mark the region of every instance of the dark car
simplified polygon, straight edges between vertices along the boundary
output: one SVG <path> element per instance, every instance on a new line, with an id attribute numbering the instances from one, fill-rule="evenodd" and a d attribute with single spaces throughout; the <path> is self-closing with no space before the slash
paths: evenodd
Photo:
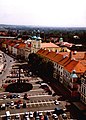
<path id="1" fill-rule="evenodd" d="M 58 107 L 56 108 L 55 109 L 54 113 L 58 115 L 65 113 L 64 112 L 64 110 Z"/>
<path id="2" fill-rule="evenodd" d="M 12 98 L 16 98 L 18 96 L 16 94 L 12 94 Z"/>
<path id="3" fill-rule="evenodd" d="M 23 102 L 23 106 L 21 107 L 26 108 L 26 102 Z"/>
<path id="4" fill-rule="evenodd" d="M 39 112 L 37 111 L 34 112 L 34 117 L 38 116 L 39 114 Z"/>
<path id="5" fill-rule="evenodd" d="M 17 109 L 20 109 L 20 105 L 19 102 L 16 106 Z"/>
<path id="6" fill-rule="evenodd" d="M 9 107 L 10 106 L 10 102 L 7 102 L 6 105 L 6 107 Z"/>
<path id="7" fill-rule="evenodd" d="M 44 118 L 44 120 L 49 120 L 49 119 L 48 115 L 45 115 Z"/>

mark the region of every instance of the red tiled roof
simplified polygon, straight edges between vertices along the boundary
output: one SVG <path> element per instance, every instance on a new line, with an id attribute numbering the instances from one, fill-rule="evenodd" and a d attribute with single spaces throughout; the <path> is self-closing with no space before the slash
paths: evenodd
<path id="1" fill-rule="evenodd" d="M 84 73 L 86 69 L 86 65 L 85 67 L 80 61 L 72 60 L 71 61 L 69 64 L 64 67 L 67 71 L 72 72 L 74 69 L 76 72 L 77 73 Z"/>
<path id="2" fill-rule="evenodd" d="M 19 45 L 17 47 L 18 49 L 23 48 L 27 45 L 24 43 L 19 43 Z"/>
<path id="3" fill-rule="evenodd" d="M 54 45 L 56 44 L 49 42 L 51 43 L 41 43 L 42 48 L 58 48 L 60 46 Z"/>
<path id="4" fill-rule="evenodd" d="M 77 73 L 83 73 L 86 69 L 86 60 L 82 60 L 80 61 L 79 59 L 79 61 L 75 59 L 71 59 L 73 58 L 66 56 L 64 59 L 64 55 L 68 55 L 67 54 L 65 51 L 63 56 L 61 52 L 56 54 L 55 52 L 51 51 L 50 52 L 47 50 L 40 49 L 37 53 L 38 54 L 42 55 L 42 56 L 47 58 L 55 62 L 56 62 L 64 67 L 67 71 L 72 72 L 74 70 L 76 70 Z"/>
<path id="5" fill-rule="evenodd" d="M 86 52 L 81 52 L 73 51 L 72 53 L 72 57 L 78 60 L 85 59 L 86 59 Z"/>
<path id="6" fill-rule="evenodd" d="M 5 40 L 3 43 L 3 44 L 7 44 L 12 41 L 9 40 Z"/>
<path id="7" fill-rule="evenodd" d="M 13 47 L 15 44 L 16 43 L 10 43 L 9 46 Z"/>

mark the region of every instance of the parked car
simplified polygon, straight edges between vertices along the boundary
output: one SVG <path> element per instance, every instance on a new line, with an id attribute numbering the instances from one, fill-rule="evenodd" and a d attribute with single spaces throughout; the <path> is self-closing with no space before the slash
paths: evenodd
<path id="1" fill-rule="evenodd" d="M 6 99 L 8 97 L 5 95 L 3 95 L 3 99 Z"/>
<path id="2" fill-rule="evenodd" d="M 12 98 L 16 98 L 18 96 L 16 94 L 12 94 Z"/>
<path id="3" fill-rule="evenodd" d="M 26 108 L 27 107 L 26 102 L 23 102 L 23 106 L 21 107 Z"/>
<path id="4" fill-rule="evenodd" d="M 20 105 L 19 102 L 16 106 L 17 109 L 20 109 Z"/>
<path id="5" fill-rule="evenodd" d="M 51 113 L 50 111 L 46 111 L 48 112 L 46 113 L 48 116 L 52 114 Z"/>
<path id="6" fill-rule="evenodd" d="M 10 106 L 10 108 L 14 109 L 15 105 L 14 107 L 14 101 L 11 101 Z"/>
<path id="7" fill-rule="evenodd" d="M 35 120 L 40 120 L 40 116 L 38 114 L 35 118 Z"/>
<path id="8" fill-rule="evenodd" d="M 48 115 L 45 115 L 44 118 L 44 120 L 49 120 L 49 119 Z"/>
<path id="9" fill-rule="evenodd" d="M 53 114 L 52 116 L 54 120 L 58 120 L 58 118 L 57 114 Z"/>
<path id="10" fill-rule="evenodd" d="M 39 112 L 37 111 L 34 112 L 34 117 L 38 116 L 39 114 Z"/>
<path id="11" fill-rule="evenodd" d="M 20 94 L 17 94 L 17 97 L 20 98 Z"/>
<path id="12" fill-rule="evenodd" d="M 42 116 L 44 114 L 41 112 L 39 112 L 39 116 Z"/>
<path id="13" fill-rule="evenodd" d="M 67 114 L 65 113 L 63 113 L 62 116 L 63 119 L 67 119 Z"/>
<path id="14" fill-rule="evenodd" d="M 64 110 L 58 107 L 56 108 L 55 109 L 54 113 L 58 115 L 65 113 L 64 112 Z"/>
<path id="15" fill-rule="evenodd" d="M 24 116 L 24 120 L 30 120 L 29 116 L 29 112 L 25 112 Z"/>
<path id="16" fill-rule="evenodd" d="M 6 107 L 9 107 L 10 106 L 10 102 L 7 102 L 6 105 Z"/>
<path id="17" fill-rule="evenodd" d="M 60 101 L 56 100 L 54 101 L 55 105 L 59 105 L 60 103 Z"/>
<path id="18" fill-rule="evenodd" d="M 33 114 L 34 113 L 30 111 L 29 113 L 29 117 L 32 118 L 34 117 Z"/>
<path id="19" fill-rule="evenodd" d="M 11 118 L 10 111 L 6 111 L 5 113 L 6 117 L 6 120 L 11 120 Z"/>
<path id="20" fill-rule="evenodd" d="M 3 104 L 1 106 L 1 110 L 5 110 L 6 106 L 7 105 Z"/>
<path id="21" fill-rule="evenodd" d="M 18 112 L 15 116 L 15 120 L 20 120 L 20 114 Z"/>

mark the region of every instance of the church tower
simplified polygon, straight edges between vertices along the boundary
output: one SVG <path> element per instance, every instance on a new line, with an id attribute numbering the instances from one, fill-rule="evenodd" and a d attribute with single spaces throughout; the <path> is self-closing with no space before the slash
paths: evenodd
<path id="1" fill-rule="evenodd" d="M 32 33 L 32 37 L 31 46 L 31 53 L 36 53 L 41 47 L 41 42 L 40 31 L 39 30 L 35 31 L 35 29 Z"/>
<path id="2" fill-rule="evenodd" d="M 41 41 L 40 32 L 41 31 L 37 30 L 37 34 L 36 43 L 36 53 L 41 47 Z"/>

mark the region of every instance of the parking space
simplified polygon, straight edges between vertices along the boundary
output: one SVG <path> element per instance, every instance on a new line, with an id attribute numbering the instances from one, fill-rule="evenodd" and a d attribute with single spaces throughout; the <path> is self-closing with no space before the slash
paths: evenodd
<path id="1" fill-rule="evenodd" d="M 31 76 L 29 77 L 25 76 L 23 76 L 21 77 L 22 81 L 27 80 L 24 82 L 31 83 L 33 87 L 32 90 L 28 91 L 24 93 L 11 93 L 7 93 L 0 95 L 0 105 L 1 107 L 0 112 L 0 116 L 3 120 L 4 118 L 4 116 L 6 111 L 10 111 L 11 113 L 12 119 L 15 119 L 15 114 L 17 114 L 20 110 L 20 116 L 22 119 L 23 120 L 23 114 L 28 111 L 28 112 L 33 111 L 33 112 L 36 111 L 54 110 L 56 106 L 57 107 L 64 109 L 63 108 L 65 107 L 62 101 L 61 100 L 59 104 L 55 104 L 55 100 L 59 100 L 58 99 L 60 96 L 57 95 L 53 96 L 54 91 L 52 89 L 48 84 L 43 82 L 43 80 L 39 77 L 33 76 L 35 77 Z M 3 81 L 3 83 L 8 84 L 17 82 L 17 79 L 19 78 L 14 78 L 14 71 L 10 71 L 11 75 L 4 80 L 6 81 Z M 27 94 L 27 98 L 29 99 L 24 99 L 24 95 Z M 51 114 L 50 120 L 54 119 L 53 118 Z M 17 75 L 18 71 L 15 71 L 15 75 Z M 42 113 L 45 114 L 45 112 Z M 19 98 L 18 95 L 18 94 L 19 94 Z M 7 96 L 4 96 L 5 95 Z M 9 96 L 11 97 L 8 97 Z"/>

